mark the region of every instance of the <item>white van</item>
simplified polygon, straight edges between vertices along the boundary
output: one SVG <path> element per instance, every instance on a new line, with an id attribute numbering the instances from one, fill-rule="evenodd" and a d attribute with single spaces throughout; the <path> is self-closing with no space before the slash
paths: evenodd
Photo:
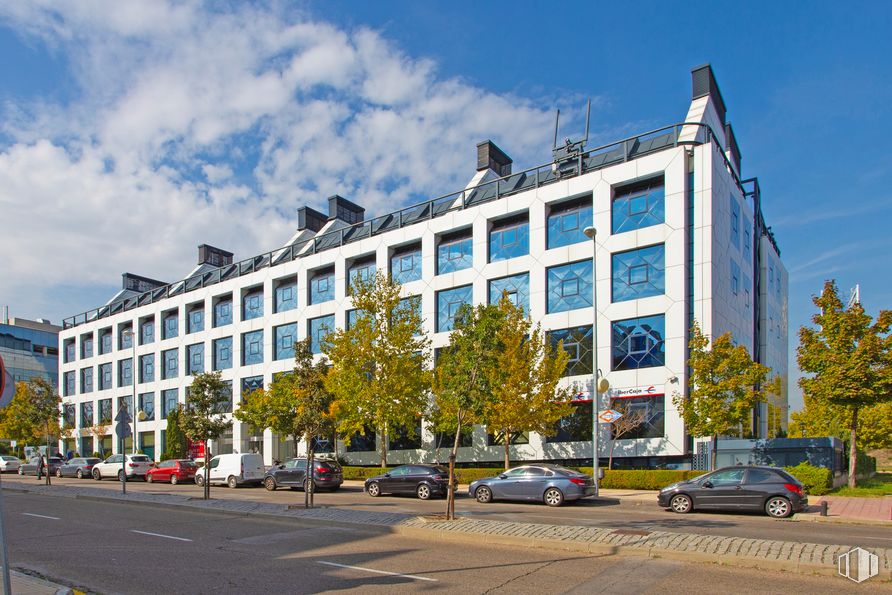
<path id="1" fill-rule="evenodd" d="M 210 484 L 224 484 L 232 488 L 245 484 L 260 485 L 264 479 L 265 471 L 262 455 L 258 454 L 244 454 L 235 453 L 214 456 L 210 462 Z M 203 487 L 205 470 L 203 464 L 196 473 L 195 483 Z"/>

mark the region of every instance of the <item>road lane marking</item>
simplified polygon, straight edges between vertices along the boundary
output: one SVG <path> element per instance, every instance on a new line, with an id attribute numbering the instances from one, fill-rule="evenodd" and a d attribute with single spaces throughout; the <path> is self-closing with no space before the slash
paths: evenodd
<path id="1" fill-rule="evenodd" d="M 178 537 L 155 533 L 136 530 L 130 530 L 131 532 L 144 535 L 153 536 L 170 539 L 187 542 L 191 542 L 194 540 L 185 538 Z"/>
<path id="2" fill-rule="evenodd" d="M 413 575 L 386 571 L 356 566 L 348 565 L 325 561 L 317 561 L 317 563 L 330 566 L 367 572 L 391 576 L 395 576 L 423 581 L 438 582 L 438 579 L 431 578 Z"/>
<path id="3" fill-rule="evenodd" d="M 21 513 L 21 514 L 34 517 L 47 519 L 56 520 L 60 520 L 60 518 L 56 517 L 38 514 L 30 513 Z"/>

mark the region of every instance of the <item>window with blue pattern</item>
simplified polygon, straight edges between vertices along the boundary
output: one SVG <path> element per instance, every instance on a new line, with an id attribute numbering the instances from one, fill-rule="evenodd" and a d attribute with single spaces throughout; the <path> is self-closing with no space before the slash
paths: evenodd
<path id="1" fill-rule="evenodd" d="M 140 374 L 139 379 L 140 383 L 152 382 L 155 380 L 154 367 L 154 354 L 148 354 L 139 357 Z"/>
<path id="2" fill-rule="evenodd" d="M 205 370 L 205 365 L 204 361 L 205 357 L 204 343 L 198 343 L 186 347 L 186 351 L 187 375 L 194 375 L 203 373 Z"/>
<path id="3" fill-rule="evenodd" d="M 127 359 L 118 361 L 118 387 L 132 386 L 133 381 L 133 364 L 132 359 Z"/>
<path id="4" fill-rule="evenodd" d="M 547 270 L 547 313 L 553 313 L 583 308 L 592 307 L 592 264 L 591 259 L 570 264 L 552 267 Z"/>
<path id="5" fill-rule="evenodd" d="M 93 368 L 91 367 L 89 368 L 85 368 L 81 370 L 81 393 L 88 393 L 93 392 Z"/>
<path id="6" fill-rule="evenodd" d="M 64 396 L 73 396 L 75 393 L 75 375 L 74 371 L 64 372 Z"/>
<path id="7" fill-rule="evenodd" d="M 94 403 L 91 401 L 80 403 L 80 428 L 88 428 L 94 424 Z"/>
<path id="8" fill-rule="evenodd" d="M 505 260 L 529 254 L 529 224 L 527 220 L 513 220 L 509 222 L 500 222 L 494 223 L 489 235 L 489 262 L 495 262 Z"/>
<path id="9" fill-rule="evenodd" d="M 335 319 L 334 315 L 328 315 L 308 320 L 308 334 L 311 339 L 311 349 L 312 353 L 321 353 L 326 336 L 335 329 Z"/>
<path id="10" fill-rule="evenodd" d="M 133 337 L 131 333 L 130 333 L 132 326 L 131 324 L 121 324 L 118 329 L 118 337 L 119 349 L 129 349 L 132 347 Z"/>
<path id="11" fill-rule="evenodd" d="M 454 327 L 457 315 L 461 306 L 466 304 L 471 305 L 473 298 L 473 290 L 471 285 L 467 285 L 437 292 L 437 317 L 436 332 L 444 332 L 451 331 Z"/>
<path id="12" fill-rule="evenodd" d="M 363 282 L 367 282 L 374 278 L 376 267 L 375 259 L 364 259 L 364 260 L 351 264 L 348 270 L 348 294 L 355 283 L 358 279 Z"/>
<path id="13" fill-rule="evenodd" d="M 592 371 L 593 361 L 592 353 L 593 347 L 593 340 L 592 325 L 550 331 L 548 335 L 555 348 L 560 342 L 568 357 L 568 361 L 563 376 L 590 375 Z"/>
<path id="14" fill-rule="evenodd" d="M 213 324 L 214 328 L 232 324 L 232 299 L 228 297 L 219 300 L 214 304 Z"/>
<path id="15" fill-rule="evenodd" d="M 152 344 L 155 340 L 155 331 L 154 318 L 149 318 L 151 319 L 143 320 L 140 324 L 140 345 Z"/>
<path id="16" fill-rule="evenodd" d="M 741 220 L 740 206 L 736 198 L 732 195 L 729 196 L 730 206 L 730 243 L 736 248 L 740 248 L 740 218 Z"/>
<path id="17" fill-rule="evenodd" d="M 76 357 L 76 348 L 75 344 L 74 339 L 70 339 L 65 341 L 64 350 L 64 362 L 69 363 L 75 361 Z"/>
<path id="18" fill-rule="evenodd" d="M 92 333 L 88 335 L 83 335 L 81 339 L 81 358 L 89 358 L 93 356 L 93 337 Z"/>
<path id="19" fill-rule="evenodd" d="M 145 413 L 145 421 L 151 421 L 155 419 L 155 403 L 154 392 L 150 392 L 138 394 L 139 410 Z"/>
<path id="20" fill-rule="evenodd" d="M 731 294 L 736 296 L 740 293 L 741 271 L 737 262 L 732 258 L 730 261 L 730 288 Z"/>
<path id="21" fill-rule="evenodd" d="M 294 346 L 297 341 L 297 323 L 291 323 L 279 326 L 274 329 L 275 341 L 275 347 L 274 360 L 280 360 L 290 359 L 294 357 Z"/>
<path id="22" fill-rule="evenodd" d="M 264 387 L 263 376 L 254 376 L 243 378 L 241 382 L 241 398 L 242 402 L 251 393 L 258 390 L 262 391 Z"/>
<path id="23" fill-rule="evenodd" d="M 470 268 L 473 266 L 473 240 L 469 233 L 461 237 L 449 239 L 443 239 L 438 246 L 437 251 L 437 274 L 442 274 L 449 273 Z"/>
<path id="24" fill-rule="evenodd" d="M 178 389 L 169 389 L 161 391 L 161 412 L 162 418 L 166 419 L 170 413 L 177 409 L 178 403 Z"/>
<path id="25" fill-rule="evenodd" d="M 315 274 L 310 281 L 310 304 L 317 304 L 329 301 L 334 300 L 335 296 L 334 279 L 334 268 L 329 268 Z"/>
<path id="26" fill-rule="evenodd" d="M 260 318 L 263 316 L 263 295 L 262 290 L 256 290 L 246 293 L 243 297 L 242 320 L 250 320 Z"/>
<path id="27" fill-rule="evenodd" d="M 113 388 L 113 378 L 112 363 L 107 363 L 99 365 L 99 390 L 107 390 Z"/>
<path id="28" fill-rule="evenodd" d="M 612 233 L 616 234 L 643 228 L 663 223 L 665 219 L 665 195 L 663 177 L 649 180 L 624 186 L 616 189 L 612 203 Z"/>
<path id="29" fill-rule="evenodd" d="M 162 361 L 162 379 L 176 378 L 178 375 L 178 348 L 163 351 L 161 355 Z"/>
<path id="30" fill-rule="evenodd" d="M 219 339 L 213 341 L 213 367 L 214 371 L 228 369 L 232 368 L 232 337 L 228 337 Z"/>
<path id="31" fill-rule="evenodd" d="M 520 274 L 489 280 L 489 304 L 497 304 L 504 294 L 515 306 L 523 308 L 525 312 L 529 312 L 529 272 Z"/>
<path id="32" fill-rule="evenodd" d="M 297 277 L 285 280 L 277 284 L 275 291 L 275 296 L 274 311 L 277 313 L 293 310 L 297 308 Z"/>
<path id="33" fill-rule="evenodd" d="M 187 321 L 187 334 L 190 334 L 203 331 L 204 329 L 204 308 L 203 304 L 189 310 Z"/>
<path id="34" fill-rule="evenodd" d="M 612 370 L 628 370 L 665 365 L 664 339 L 665 335 L 665 315 L 662 314 L 612 322 Z"/>
<path id="35" fill-rule="evenodd" d="M 176 310 L 172 311 L 166 312 L 163 318 L 163 324 L 162 339 L 164 340 L 174 338 L 178 336 L 178 315 Z"/>
<path id="36" fill-rule="evenodd" d="M 99 419 L 100 423 L 110 423 L 112 420 L 112 401 L 111 397 L 106 399 L 102 399 L 98 401 Z"/>
<path id="37" fill-rule="evenodd" d="M 354 326 L 356 322 L 362 315 L 363 311 L 360 309 L 351 309 L 346 312 L 346 330 L 350 330 Z"/>
<path id="38" fill-rule="evenodd" d="M 263 362 L 263 330 L 248 332 L 242 334 L 242 365 L 249 365 L 258 364 Z"/>
<path id="39" fill-rule="evenodd" d="M 100 332 L 99 354 L 106 354 L 111 353 L 112 349 L 112 333 L 111 329 L 107 329 Z"/>
<path id="40" fill-rule="evenodd" d="M 590 196 L 581 201 L 574 201 L 553 206 L 550 211 L 547 222 L 547 248 L 552 249 L 586 241 L 589 239 L 582 233 L 586 227 L 593 226 L 593 216 L 592 197 Z"/>
<path id="41" fill-rule="evenodd" d="M 402 284 L 422 279 L 422 253 L 420 247 L 414 247 L 407 250 L 402 250 L 396 253 L 391 257 L 390 268 L 391 279 L 395 282 Z"/>
<path id="42" fill-rule="evenodd" d="M 612 254 L 612 302 L 618 302 L 632 300 L 652 296 L 665 294 L 665 250 L 663 244 Z"/>

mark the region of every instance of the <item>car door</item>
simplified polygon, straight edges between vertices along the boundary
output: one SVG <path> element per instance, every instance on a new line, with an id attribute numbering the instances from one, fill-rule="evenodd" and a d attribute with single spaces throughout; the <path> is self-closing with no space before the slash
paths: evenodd
<path id="1" fill-rule="evenodd" d="M 716 471 L 700 482 L 699 488 L 695 496 L 695 508 L 731 509 L 740 508 L 744 500 L 742 496 L 742 482 L 745 470 L 744 468 L 731 468 Z"/>
<path id="2" fill-rule="evenodd" d="M 388 473 L 385 474 L 380 483 L 382 491 L 389 493 L 403 493 L 404 488 L 403 483 L 408 470 L 406 466 L 401 466 L 394 469 Z"/>
<path id="3" fill-rule="evenodd" d="M 297 459 L 290 459 L 283 464 L 283 468 L 277 472 L 277 483 L 281 483 L 283 485 L 291 486 L 298 485 L 297 468 L 301 461 Z"/>
<path id="4" fill-rule="evenodd" d="M 767 497 L 783 491 L 783 484 L 786 482 L 777 473 L 769 469 L 753 468 L 746 471 L 745 477 L 742 483 L 741 496 L 741 506 L 748 509 L 757 510 L 761 510 Z"/>
<path id="5" fill-rule="evenodd" d="M 526 467 L 517 467 L 519 468 L 510 469 L 499 475 L 497 479 L 493 482 L 493 497 L 500 498 L 514 499 L 521 498 L 520 493 L 520 481 L 526 472 Z"/>
<path id="6" fill-rule="evenodd" d="M 176 462 L 172 460 L 168 460 L 160 463 L 152 473 L 154 481 L 165 482 L 169 482 L 172 474 L 175 468 Z"/>
<path id="7" fill-rule="evenodd" d="M 209 466 L 210 473 L 209 474 L 211 483 L 216 482 L 225 481 L 225 469 L 221 469 L 221 463 L 222 459 L 218 456 L 211 459 Z"/>
<path id="8" fill-rule="evenodd" d="M 541 500 L 545 491 L 545 486 L 548 479 L 546 470 L 540 467 L 531 466 L 525 468 L 525 473 L 519 477 L 516 483 L 517 495 L 526 500 Z"/>

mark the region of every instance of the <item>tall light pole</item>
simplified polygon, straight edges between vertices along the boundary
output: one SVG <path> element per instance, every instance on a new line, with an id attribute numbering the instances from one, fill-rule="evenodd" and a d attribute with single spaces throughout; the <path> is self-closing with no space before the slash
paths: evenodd
<path id="1" fill-rule="evenodd" d="M 137 430 L 138 406 L 136 400 L 136 376 L 138 367 L 136 357 L 136 335 L 132 328 L 130 329 L 125 329 L 123 335 L 130 338 L 132 353 L 132 365 L 131 369 L 132 389 L 132 407 L 135 409 L 132 415 L 133 421 L 132 454 L 137 454 Z"/>
<path id="2" fill-rule="evenodd" d="M 592 418 L 593 434 L 592 446 L 593 456 L 593 474 L 595 489 L 595 497 L 599 496 L 599 434 L 599 421 L 598 416 L 599 412 L 598 367 L 598 318 L 596 264 L 597 248 L 596 237 L 597 231 L 594 225 L 584 228 L 584 233 L 592 242 L 593 249 L 592 264 L 593 319 L 592 332 L 593 385 L 592 389 L 593 403 L 593 414 Z"/>

